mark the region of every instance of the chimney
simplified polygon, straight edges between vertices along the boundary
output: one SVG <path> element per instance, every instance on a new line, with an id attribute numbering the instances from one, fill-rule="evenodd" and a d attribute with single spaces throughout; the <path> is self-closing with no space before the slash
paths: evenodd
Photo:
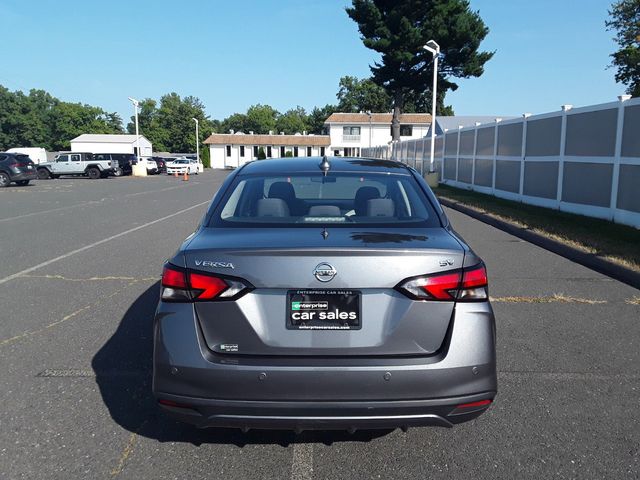
<path id="1" fill-rule="evenodd" d="M 305 137 L 307 135 L 307 131 L 303 131 L 302 133 Z"/>
<path id="2" fill-rule="evenodd" d="M 254 131 L 249 131 L 249 134 L 252 135 L 254 134 Z"/>
<path id="3" fill-rule="evenodd" d="M 232 136 L 235 132 L 234 129 L 230 129 L 229 132 Z"/>
<path id="4" fill-rule="evenodd" d="M 284 135 L 284 132 L 280 132 L 280 135 Z"/>
<path id="5" fill-rule="evenodd" d="M 269 130 L 268 134 L 271 135 L 273 135 L 273 130 Z"/>

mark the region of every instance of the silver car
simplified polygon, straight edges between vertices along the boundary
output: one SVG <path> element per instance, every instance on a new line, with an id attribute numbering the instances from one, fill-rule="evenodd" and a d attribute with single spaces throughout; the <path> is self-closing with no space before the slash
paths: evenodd
<path id="1" fill-rule="evenodd" d="M 450 427 L 478 416 L 490 406 L 497 392 L 494 315 L 488 297 L 486 268 L 481 260 L 451 228 L 447 216 L 418 172 L 396 161 L 338 158 L 273 159 L 249 163 L 231 173 L 217 193 L 199 227 L 164 266 L 160 299 L 154 323 L 153 391 L 162 409 L 179 419 L 200 426 L 281 429 L 343 429 L 404 428 L 425 425 Z"/>

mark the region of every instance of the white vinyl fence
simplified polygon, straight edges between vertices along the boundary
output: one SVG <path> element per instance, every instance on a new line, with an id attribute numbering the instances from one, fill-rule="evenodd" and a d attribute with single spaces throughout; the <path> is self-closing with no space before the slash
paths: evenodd
<path id="1" fill-rule="evenodd" d="M 435 167 L 441 183 L 472 190 L 526 203 L 614 221 L 640 228 L 640 99 L 623 96 L 616 102 L 579 108 L 566 105 L 561 111 L 501 121 L 497 119 L 493 122 L 447 131 L 435 139 Z M 398 160 L 423 173 L 429 172 L 430 154 L 430 138 L 423 138 L 362 150 L 362 156 Z"/>

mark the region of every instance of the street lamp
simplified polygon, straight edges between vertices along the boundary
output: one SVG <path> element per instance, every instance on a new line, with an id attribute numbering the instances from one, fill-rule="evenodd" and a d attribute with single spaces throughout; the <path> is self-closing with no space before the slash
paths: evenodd
<path id="1" fill-rule="evenodd" d="M 194 118 L 191 119 L 195 122 L 196 128 L 196 149 L 197 159 L 198 163 L 200 163 L 199 152 L 199 134 L 198 130 L 199 126 L 199 122 L 198 119 Z"/>
<path id="2" fill-rule="evenodd" d="M 136 156 L 137 162 L 135 170 L 136 170 L 136 175 L 141 176 L 146 176 L 146 165 L 143 169 L 139 167 L 140 163 L 140 157 L 139 134 L 138 111 L 139 101 L 131 97 L 127 97 L 132 103 L 134 107 L 135 117 L 136 141 L 136 148 L 137 152 Z M 144 170 L 144 174 L 140 172 Z"/>
<path id="3" fill-rule="evenodd" d="M 431 131 L 430 154 L 430 166 L 429 173 L 434 172 L 435 137 L 436 115 L 437 82 L 438 56 L 440 52 L 440 47 L 434 40 L 430 40 L 422 47 L 432 54 L 434 63 L 432 97 L 432 116 Z"/>

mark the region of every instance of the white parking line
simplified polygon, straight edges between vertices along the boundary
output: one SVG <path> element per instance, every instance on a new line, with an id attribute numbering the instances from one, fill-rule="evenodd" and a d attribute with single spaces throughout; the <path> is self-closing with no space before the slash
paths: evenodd
<path id="1" fill-rule="evenodd" d="M 293 457 L 291 475 L 291 480 L 311 480 L 313 475 L 313 443 L 295 443 L 293 449 Z"/>
<path id="2" fill-rule="evenodd" d="M 209 203 L 211 201 L 207 200 L 174 213 L 127 230 L 74 250 L 31 267 L 16 273 L 0 279 L 0 284 L 3 284 L 19 277 L 23 275 L 28 274 L 39 269 L 57 262 L 110 241 L 163 221 L 204 205 Z"/>

